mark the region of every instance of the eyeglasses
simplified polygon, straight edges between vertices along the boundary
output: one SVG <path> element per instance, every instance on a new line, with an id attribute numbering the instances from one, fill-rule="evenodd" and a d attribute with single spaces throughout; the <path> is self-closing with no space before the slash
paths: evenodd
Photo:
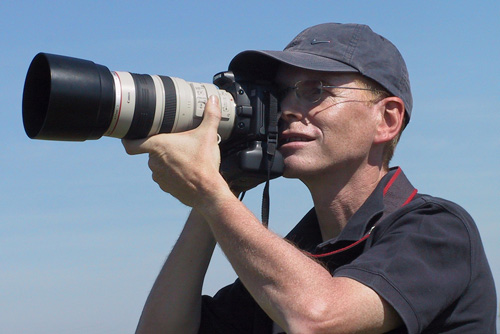
<path id="1" fill-rule="evenodd" d="M 349 89 L 353 90 L 376 91 L 380 91 L 375 89 L 352 87 L 337 86 L 331 85 L 325 85 L 319 80 L 305 80 L 305 81 L 297 81 L 293 87 L 286 87 L 279 90 L 278 95 L 279 101 L 285 99 L 292 90 L 295 92 L 295 95 L 298 100 L 314 104 L 320 101 L 323 94 L 324 88 L 328 88 Z"/>

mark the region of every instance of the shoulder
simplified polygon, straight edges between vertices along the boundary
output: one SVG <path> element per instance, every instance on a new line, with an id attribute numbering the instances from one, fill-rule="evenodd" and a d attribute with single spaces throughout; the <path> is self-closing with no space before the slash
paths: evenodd
<path id="1" fill-rule="evenodd" d="M 395 229 L 411 232 L 440 231 L 449 238 L 455 235 L 461 235 L 466 238 L 469 242 L 476 242 L 480 241 L 479 233 L 475 222 L 469 213 L 461 206 L 451 201 L 441 198 L 419 194 L 408 204 L 389 215 L 379 222 L 380 230 L 384 230 L 389 231 Z"/>
<path id="2" fill-rule="evenodd" d="M 373 234 L 375 244 L 379 240 L 385 240 L 390 236 L 395 234 L 399 235 L 399 243 L 404 242 L 419 247 L 425 247 L 431 251 L 434 256 L 439 256 L 444 249 L 456 254 L 455 258 L 461 262 L 466 261 L 472 270 L 477 256 L 484 256 L 480 235 L 475 222 L 469 213 L 461 206 L 451 201 L 441 198 L 420 194 L 410 203 L 389 215 L 377 224 Z"/>
<path id="3" fill-rule="evenodd" d="M 416 209 L 433 208 L 444 213 L 447 213 L 453 216 L 466 225 L 471 225 L 475 226 L 473 219 L 465 209 L 457 203 L 441 198 L 428 195 L 419 195 L 415 200 Z"/>
<path id="4" fill-rule="evenodd" d="M 386 258 L 396 261 L 404 259 L 406 271 L 420 266 L 419 273 L 428 272 L 430 276 L 440 276 L 461 285 L 459 291 L 479 281 L 484 282 L 483 286 L 490 288 L 492 279 L 491 270 L 484 249 L 479 231 L 473 218 L 463 207 L 449 200 L 428 195 L 418 195 L 414 200 L 385 218 L 374 228 L 372 238 L 366 251 L 379 249 L 386 252 Z"/>
<path id="5" fill-rule="evenodd" d="M 381 295 L 401 316 L 410 332 L 417 332 L 440 321 L 450 321 L 454 318 L 459 319 L 473 319 L 479 323 L 486 322 L 491 318 L 489 309 L 496 301 L 492 276 L 475 222 L 465 209 L 453 202 L 440 198 L 424 195 L 417 195 L 410 203 L 388 215 L 376 224 L 362 254 L 350 264 L 340 268 L 335 274 L 353 278 L 365 284 Z M 445 308 L 454 314 L 448 315 L 443 312 Z M 450 308 L 452 304 L 456 305 L 457 311 Z"/>

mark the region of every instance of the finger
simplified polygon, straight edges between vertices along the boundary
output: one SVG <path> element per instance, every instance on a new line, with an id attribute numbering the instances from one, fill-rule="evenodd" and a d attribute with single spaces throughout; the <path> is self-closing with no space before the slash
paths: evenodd
<path id="1" fill-rule="evenodd" d="M 217 129 L 219 125 L 221 118 L 221 111 L 218 98 L 212 94 L 209 98 L 206 104 L 205 108 L 202 122 L 199 127 L 207 129 Z"/>
<path id="2" fill-rule="evenodd" d="M 154 137 L 148 137 L 150 138 L 140 139 L 131 140 L 127 139 L 122 139 L 122 143 L 125 149 L 127 154 L 132 155 L 147 153 L 151 152 L 151 150 L 153 146 Z"/>

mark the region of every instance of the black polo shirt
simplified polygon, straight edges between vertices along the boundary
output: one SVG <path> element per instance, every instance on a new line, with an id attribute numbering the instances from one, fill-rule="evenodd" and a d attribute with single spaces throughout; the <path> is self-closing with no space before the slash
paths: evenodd
<path id="1" fill-rule="evenodd" d="M 464 209 L 448 201 L 417 193 L 406 178 L 400 168 L 393 168 L 383 179 L 363 205 L 351 218 L 338 237 L 323 243 L 314 209 L 310 211 L 288 235 L 288 239 L 315 258 L 324 263 L 332 275 L 352 278 L 371 288 L 395 308 L 406 326 L 390 333 L 496 333 L 496 294 L 493 280 L 476 225 Z M 257 305 L 238 279 L 235 283 L 221 290 L 213 298 L 203 296 L 202 319 L 199 333 L 224 333 L 260 334 L 271 333 L 273 323 Z"/>

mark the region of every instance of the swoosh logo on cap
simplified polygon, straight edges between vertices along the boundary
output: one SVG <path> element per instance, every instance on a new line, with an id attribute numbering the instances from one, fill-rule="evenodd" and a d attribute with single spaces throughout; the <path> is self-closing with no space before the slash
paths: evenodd
<path id="1" fill-rule="evenodd" d="M 326 43 L 330 43 L 332 41 L 326 40 L 320 40 L 314 39 L 311 41 L 311 45 Z"/>

